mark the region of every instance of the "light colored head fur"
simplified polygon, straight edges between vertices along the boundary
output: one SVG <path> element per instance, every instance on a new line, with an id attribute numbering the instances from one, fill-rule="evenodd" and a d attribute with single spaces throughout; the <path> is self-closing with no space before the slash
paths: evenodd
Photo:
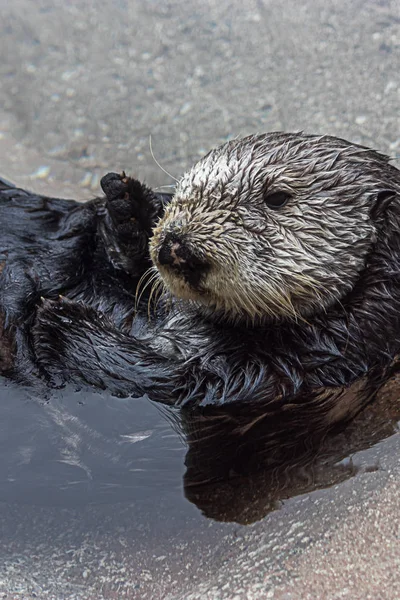
<path id="1" fill-rule="evenodd" d="M 382 192 L 400 193 L 400 172 L 388 164 L 388 158 L 373 151 L 329 136 L 318 137 L 301 134 L 269 133 L 232 141 L 210 152 L 178 181 L 174 197 L 154 231 L 150 247 L 151 257 L 165 285 L 174 296 L 190 301 L 235 318 L 249 318 L 254 321 L 268 317 L 306 317 L 313 312 L 325 309 L 343 297 L 353 286 L 378 235 L 371 211 Z M 210 266 L 197 287 L 190 286 L 177 270 L 158 264 L 158 253 L 167 233 L 184 237 L 193 252 Z M 289 193 L 291 198 L 283 208 L 269 208 L 265 197 L 277 191 Z"/>

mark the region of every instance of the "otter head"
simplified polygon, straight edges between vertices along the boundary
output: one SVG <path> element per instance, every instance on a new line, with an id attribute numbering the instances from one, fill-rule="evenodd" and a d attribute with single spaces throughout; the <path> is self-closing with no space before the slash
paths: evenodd
<path id="1" fill-rule="evenodd" d="M 150 246 L 151 257 L 165 285 L 173 295 L 235 318 L 249 318 L 254 321 L 271 317 L 306 317 L 316 311 L 325 310 L 349 292 L 357 280 L 377 237 L 374 207 L 384 198 L 399 192 L 400 182 L 399 172 L 388 164 L 387 158 L 373 151 L 335 138 L 279 133 L 271 133 L 229 142 L 205 156 L 179 181 L 174 197 L 154 231 Z"/>

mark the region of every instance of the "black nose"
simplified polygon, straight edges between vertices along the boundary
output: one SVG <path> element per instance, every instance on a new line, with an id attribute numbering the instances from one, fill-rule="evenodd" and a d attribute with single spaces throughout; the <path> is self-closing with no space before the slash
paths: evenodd
<path id="1" fill-rule="evenodd" d="M 161 265 L 170 267 L 178 273 L 182 274 L 186 281 L 190 285 L 195 286 L 199 284 L 201 279 L 209 268 L 209 263 L 198 255 L 191 247 L 185 239 L 173 234 L 167 234 L 159 251 L 158 256 L 158 261 Z"/>

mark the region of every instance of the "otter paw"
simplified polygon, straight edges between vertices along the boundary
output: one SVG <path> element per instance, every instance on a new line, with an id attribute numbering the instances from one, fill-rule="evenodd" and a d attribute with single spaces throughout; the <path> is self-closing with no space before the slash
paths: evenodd
<path id="1" fill-rule="evenodd" d="M 59 295 L 57 300 L 45 298 L 40 298 L 40 303 L 37 307 L 36 317 L 33 329 L 34 331 L 43 333 L 45 330 L 52 334 L 48 336 L 50 340 L 53 334 L 58 334 L 51 340 L 55 344 L 61 342 L 64 337 L 69 340 L 71 332 L 80 332 L 82 327 L 82 323 L 91 322 L 95 316 L 99 322 L 102 322 L 102 315 L 90 307 L 66 298 L 66 297 Z"/>
<path id="2" fill-rule="evenodd" d="M 101 186 L 106 196 L 108 212 L 114 224 L 117 228 L 122 227 L 122 232 L 133 231 L 137 228 L 144 230 L 150 236 L 151 230 L 162 210 L 162 204 L 159 198 L 148 188 L 143 184 L 137 180 L 129 177 L 123 172 L 122 174 L 113 173 L 109 173 L 102 178 L 101 182 Z"/>
<path id="3" fill-rule="evenodd" d="M 32 329 L 32 335 L 34 350 L 38 364 L 48 373 L 59 373 L 72 357 L 75 358 L 79 348 L 84 348 L 88 345 L 98 343 L 97 337 L 101 334 L 101 328 L 107 320 L 102 314 L 89 307 L 61 297 L 57 300 L 42 299 L 37 308 L 36 317 Z M 80 360 L 84 360 L 83 355 Z"/>
<path id="4" fill-rule="evenodd" d="M 129 253 L 132 245 L 137 246 L 137 241 L 142 240 L 140 246 L 144 245 L 141 237 L 145 236 L 145 246 L 151 234 L 153 226 L 163 210 L 162 202 L 151 190 L 137 180 L 123 174 L 109 173 L 101 179 L 101 186 L 106 196 L 106 206 L 115 239 L 122 249 Z"/>
<path id="5" fill-rule="evenodd" d="M 132 220 L 136 220 L 136 215 L 138 211 L 138 205 L 141 201 L 142 191 L 142 185 L 136 180 L 130 178 L 123 174 L 109 173 L 102 178 L 101 182 L 101 186 L 106 196 L 107 202 L 107 209 L 113 221 L 116 225 L 132 222 Z"/>
<path id="6" fill-rule="evenodd" d="M 127 187 L 128 179 L 125 174 L 125 171 L 121 174 L 111 172 L 102 177 L 100 184 L 109 202 L 113 202 L 113 201 L 118 199 L 122 199 L 127 192 Z"/>

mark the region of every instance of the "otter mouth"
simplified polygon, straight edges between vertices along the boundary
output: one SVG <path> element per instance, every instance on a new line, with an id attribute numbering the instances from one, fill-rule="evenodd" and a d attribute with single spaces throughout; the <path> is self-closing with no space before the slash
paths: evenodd
<path id="1" fill-rule="evenodd" d="M 207 294 L 203 287 L 201 287 L 198 283 L 195 288 L 186 278 L 172 270 L 157 266 L 158 271 L 167 289 L 177 298 L 185 300 L 200 301 L 205 298 L 206 294 Z"/>

